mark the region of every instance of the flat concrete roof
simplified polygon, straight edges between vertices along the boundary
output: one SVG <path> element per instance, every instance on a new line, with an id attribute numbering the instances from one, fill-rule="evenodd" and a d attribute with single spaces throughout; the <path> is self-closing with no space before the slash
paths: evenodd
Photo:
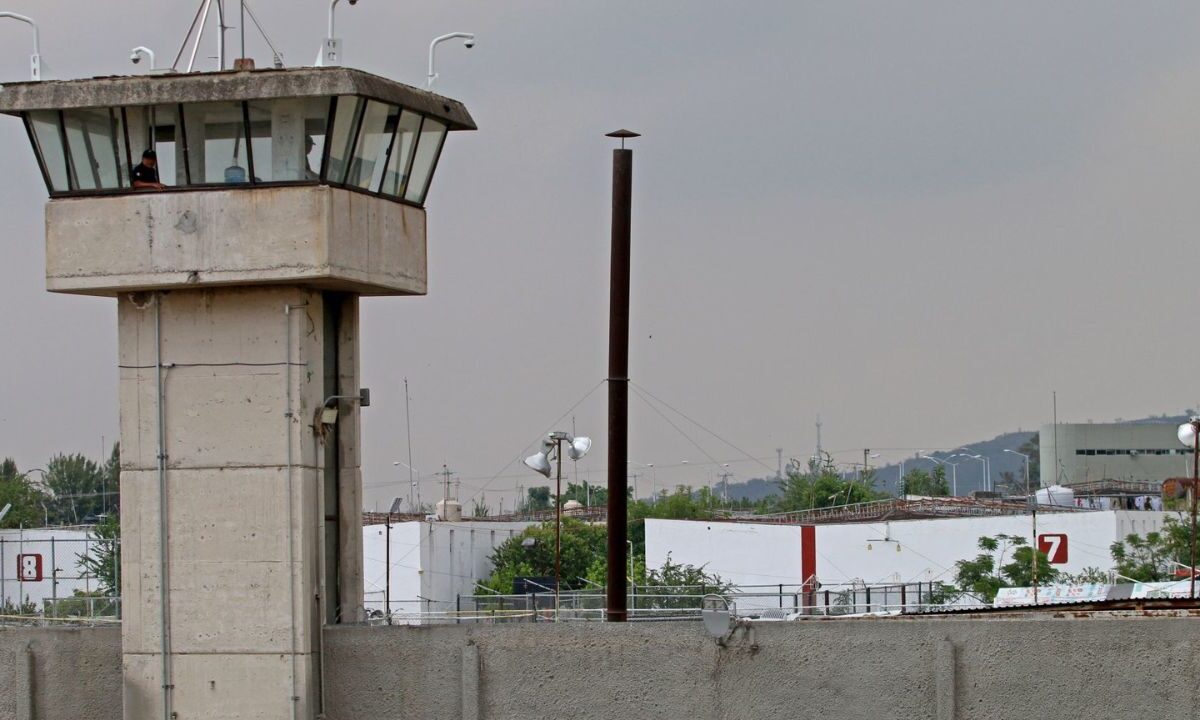
<path id="1" fill-rule="evenodd" d="M 295 68 L 179 74 L 153 74 L 130 76 L 114 76 L 72 80 L 10 83 L 0 85 L 0 113 L 14 114 L 26 111 L 121 106 L 251 100 L 341 95 L 360 95 L 403 106 L 447 122 L 450 130 L 476 130 L 477 126 L 464 105 L 458 101 L 376 75 L 345 67 Z"/>

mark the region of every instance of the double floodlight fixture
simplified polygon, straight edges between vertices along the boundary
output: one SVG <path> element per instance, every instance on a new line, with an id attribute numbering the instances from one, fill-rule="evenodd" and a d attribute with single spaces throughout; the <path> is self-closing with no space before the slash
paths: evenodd
<path id="1" fill-rule="evenodd" d="M 336 395 L 326 398 L 322 405 L 320 420 L 322 425 L 335 425 L 339 416 L 340 402 L 344 401 L 357 404 L 361 407 L 370 407 L 370 388 L 360 388 L 358 395 Z"/>
<path id="2" fill-rule="evenodd" d="M 523 463 L 528 467 L 548 478 L 552 473 L 551 459 L 558 457 L 561 452 L 561 444 L 565 442 L 567 446 L 567 457 L 573 460 L 582 459 L 592 447 L 592 440 L 587 437 L 573 437 L 567 432 L 551 432 L 542 442 L 542 449 L 537 453 L 526 458 Z"/>
<path id="3" fill-rule="evenodd" d="M 32 28 L 34 37 L 33 53 L 30 59 L 31 80 L 36 81 L 42 80 L 42 66 L 40 52 L 40 34 L 39 29 L 35 21 L 28 17 L 20 14 L 6 11 L 0 11 L 0 18 L 7 18 L 28 24 Z"/>
<path id="4" fill-rule="evenodd" d="M 437 37 L 429 45 L 428 64 L 427 89 L 432 89 L 438 75 L 435 70 L 435 53 L 437 45 L 443 42 L 451 39 L 460 38 L 464 39 L 464 46 L 468 49 L 474 48 L 476 42 L 476 37 L 474 33 L 464 32 L 453 32 Z"/>

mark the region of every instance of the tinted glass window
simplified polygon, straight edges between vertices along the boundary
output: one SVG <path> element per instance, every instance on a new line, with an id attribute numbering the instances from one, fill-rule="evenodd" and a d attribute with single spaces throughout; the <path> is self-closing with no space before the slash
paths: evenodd
<path id="1" fill-rule="evenodd" d="M 338 96 L 335 107 L 333 125 L 329 140 L 330 145 L 326 178 L 328 182 L 339 184 L 344 182 L 353 152 L 358 126 L 364 104 L 363 99 L 353 96 Z"/>
<path id="2" fill-rule="evenodd" d="M 432 173 L 446 134 L 446 126 L 439 121 L 426 117 L 422 125 L 408 185 L 404 196 L 406 200 L 417 203 L 423 203 Z"/>
<path id="3" fill-rule="evenodd" d="M 28 114 L 30 123 L 40 155 L 50 180 L 52 192 L 65 192 L 70 190 L 65 149 L 63 144 L 58 111 L 35 111 Z"/>
<path id="4" fill-rule="evenodd" d="M 187 143 L 187 156 L 192 184 L 241 184 L 249 181 L 243 109 L 241 102 L 216 102 L 183 106 Z M 162 151 L 159 149 L 159 162 L 162 163 Z"/>
<path id="5" fill-rule="evenodd" d="M 395 130 L 400 108 L 375 101 L 368 101 L 361 123 L 351 167 L 346 179 L 346 184 L 369 190 L 377 190 L 381 185 L 393 134 Z"/>
<path id="6" fill-rule="evenodd" d="M 383 193 L 398 197 L 404 196 L 411 167 L 413 152 L 416 147 L 416 140 L 421 124 L 422 116 L 406 110 L 399 116 L 397 131 L 394 137 L 382 188 Z"/>
<path id="7" fill-rule="evenodd" d="M 187 169 L 182 150 L 182 131 L 179 125 L 177 105 L 162 105 L 149 107 L 148 117 L 151 146 L 156 152 L 159 178 L 162 183 L 175 186 L 188 184 Z M 140 155 L 134 162 L 140 162 Z"/>
<path id="8" fill-rule="evenodd" d="M 122 148 L 124 141 L 116 113 L 109 108 L 65 110 L 64 117 L 74 189 L 86 190 L 103 189 L 116 189 L 122 186 L 119 159 L 124 156 Z"/>

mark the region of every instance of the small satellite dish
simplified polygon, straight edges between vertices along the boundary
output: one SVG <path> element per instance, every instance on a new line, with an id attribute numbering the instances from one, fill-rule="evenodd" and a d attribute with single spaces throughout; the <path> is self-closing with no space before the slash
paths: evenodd
<path id="1" fill-rule="evenodd" d="M 701 614 L 704 626 L 709 635 L 721 642 L 732 633 L 736 626 L 736 611 L 735 604 L 720 595 L 708 594 L 703 597 L 702 602 Z"/>

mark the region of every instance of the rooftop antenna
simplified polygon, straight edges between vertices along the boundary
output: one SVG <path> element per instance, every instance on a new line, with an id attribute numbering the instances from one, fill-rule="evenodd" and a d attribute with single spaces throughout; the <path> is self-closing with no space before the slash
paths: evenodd
<path id="1" fill-rule="evenodd" d="M 214 0 L 202 0 L 199 8 L 173 64 L 172 69 L 176 70 L 189 41 L 195 32 L 195 38 L 185 73 L 190 73 L 194 71 L 195 62 L 204 33 L 206 23 Z M 219 69 L 223 70 L 225 62 L 224 41 L 224 34 L 225 28 L 224 21 L 223 0 L 216 0 L 218 16 L 218 58 Z"/>
<path id="2" fill-rule="evenodd" d="M 273 56 L 273 66 L 277 69 L 282 69 L 284 66 L 284 60 L 283 55 L 276 47 L 268 36 L 251 7 L 243 0 L 242 7 L 245 12 L 254 24 L 272 52 Z M 243 57 L 245 56 L 244 41 L 244 32 L 243 35 Z"/>
<path id="3" fill-rule="evenodd" d="M 36 81 L 42 80 L 42 71 L 40 51 L 40 32 L 36 23 L 29 17 L 15 13 L 6 11 L 0 11 L 0 18 L 7 18 L 28 24 L 33 29 L 34 39 L 34 48 L 30 60 L 31 80 Z"/>

